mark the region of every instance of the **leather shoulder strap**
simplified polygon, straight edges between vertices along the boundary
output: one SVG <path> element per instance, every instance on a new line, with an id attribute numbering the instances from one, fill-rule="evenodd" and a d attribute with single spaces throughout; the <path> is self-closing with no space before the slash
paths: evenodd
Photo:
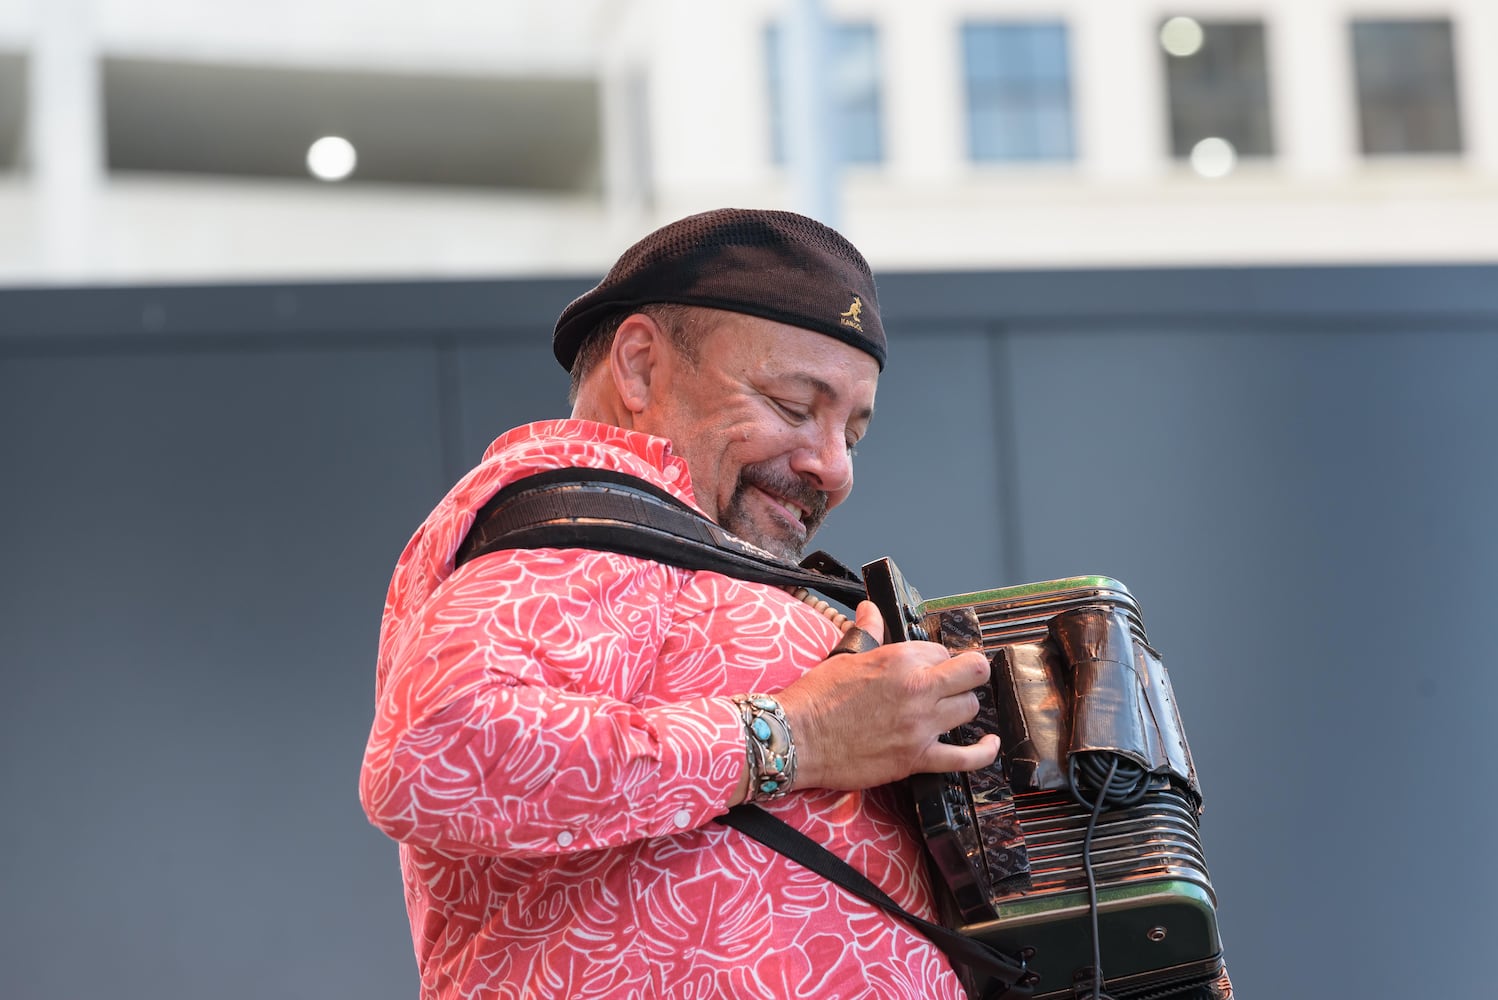
<path id="1" fill-rule="evenodd" d="M 862 580 L 821 552 L 807 558 L 815 569 L 782 560 L 730 533 L 668 493 L 639 478 L 604 470 L 565 468 L 535 474 L 505 486 L 480 511 L 455 560 L 457 566 L 495 550 L 553 547 L 594 549 L 639 557 L 686 569 L 712 571 L 755 582 L 812 589 L 852 607 L 866 596 Z"/>

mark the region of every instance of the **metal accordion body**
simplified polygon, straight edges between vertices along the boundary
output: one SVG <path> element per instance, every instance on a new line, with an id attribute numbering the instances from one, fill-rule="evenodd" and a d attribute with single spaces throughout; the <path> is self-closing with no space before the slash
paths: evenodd
<path id="1" fill-rule="evenodd" d="M 887 558 L 864 566 L 865 583 L 893 638 L 938 641 L 954 651 L 980 649 L 992 663 L 991 683 L 979 691 L 980 711 L 974 722 L 947 736 L 964 745 L 994 731 L 1003 743 L 999 762 L 978 772 L 913 776 L 907 784 L 938 883 L 945 923 L 1025 960 L 1038 976 L 1036 1000 L 1092 996 L 1094 906 L 1083 850 L 1098 795 L 1115 795 L 1098 812 L 1090 842 L 1101 965 L 1108 995 L 1116 1000 L 1229 1000 L 1233 993 L 1224 969 L 1212 888 L 1199 835 L 1201 791 L 1164 665 L 1147 638 L 1138 606 L 1124 585 L 1107 577 L 1077 577 L 924 601 Z M 1130 780 L 1128 794 L 1116 795 L 1120 772 Z M 1098 771 L 1110 769 L 1114 780 L 1105 784 Z"/>

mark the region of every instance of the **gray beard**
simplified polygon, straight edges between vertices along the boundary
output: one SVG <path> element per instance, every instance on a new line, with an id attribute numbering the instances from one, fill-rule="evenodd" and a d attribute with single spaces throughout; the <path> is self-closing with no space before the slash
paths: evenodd
<path id="1" fill-rule="evenodd" d="M 803 555 L 805 545 L 824 521 L 827 513 L 827 495 L 809 486 L 798 477 L 787 475 L 768 462 L 744 467 L 741 471 L 738 483 L 721 515 L 721 526 L 743 539 L 789 562 L 799 562 Z M 809 512 L 804 525 L 806 531 L 805 540 L 795 540 L 788 536 L 775 535 L 768 537 L 756 527 L 746 508 L 745 501 L 749 487 L 755 487 L 803 506 Z"/>

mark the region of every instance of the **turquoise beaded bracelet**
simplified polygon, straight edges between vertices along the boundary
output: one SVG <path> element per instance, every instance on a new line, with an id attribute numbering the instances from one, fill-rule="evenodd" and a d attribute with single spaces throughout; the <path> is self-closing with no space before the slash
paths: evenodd
<path id="1" fill-rule="evenodd" d="M 745 728 L 747 760 L 751 777 L 750 796 L 753 801 L 764 801 L 782 798 L 789 790 L 796 776 L 796 749 L 790 726 L 778 701 L 771 696 L 760 694 L 734 695 L 732 699 L 738 708 Z"/>

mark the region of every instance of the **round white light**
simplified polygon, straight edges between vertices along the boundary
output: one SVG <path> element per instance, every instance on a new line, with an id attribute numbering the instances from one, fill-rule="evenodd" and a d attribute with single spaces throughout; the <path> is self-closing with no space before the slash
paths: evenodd
<path id="1" fill-rule="evenodd" d="M 1204 39 L 1204 32 L 1199 22 L 1192 18 L 1183 16 L 1169 18 L 1163 25 L 1160 31 L 1160 44 L 1169 55 L 1177 57 L 1189 57 L 1201 49 Z"/>
<path id="2" fill-rule="evenodd" d="M 357 161 L 356 150 L 348 140 L 337 136 L 327 136 L 317 139 L 309 148 L 307 154 L 307 167 L 313 176 L 323 181 L 341 181 L 351 175 L 355 168 Z"/>
<path id="3" fill-rule="evenodd" d="M 1217 178 L 1224 177 L 1235 169 L 1237 158 L 1236 150 L 1231 143 L 1221 137 L 1209 137 L 1197 142 L 1190 153 L 1190 162 L 1193 169 L 1197 174 L 1205 178 Z"/>

